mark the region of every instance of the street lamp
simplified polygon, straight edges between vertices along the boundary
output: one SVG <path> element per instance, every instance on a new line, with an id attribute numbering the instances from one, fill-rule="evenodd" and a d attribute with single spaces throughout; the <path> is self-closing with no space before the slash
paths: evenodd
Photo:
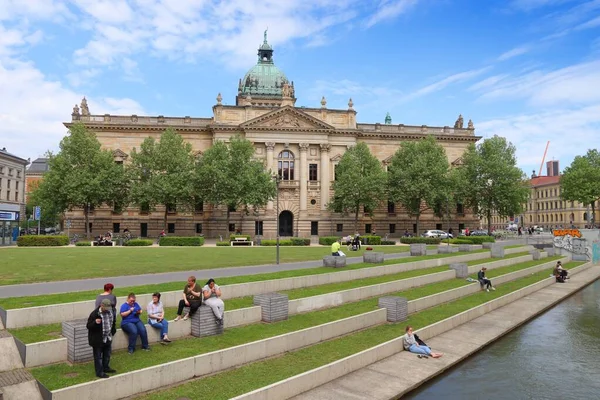
<path id="1" fill-rule="evenodd" d="M 278 174 L 273 176 L 273 178 L 275 181 L 277 190 L 276 193 L 276 264 L 279 264 L 280 260 L 280 237 L 279 214 L 279 185 L 281 181 L 281 177 Z"/>
<path id="2" fill-rule="evenodd" d="M 450 228 L 451 230 L 450 224 L 451 224 L 450 220 L 449 203 L 449 199 L 447 195 L 446 198 L 446 211 L 448 222 L 447 241 L 447 245 L 449 248 L 450 244 Z"/>

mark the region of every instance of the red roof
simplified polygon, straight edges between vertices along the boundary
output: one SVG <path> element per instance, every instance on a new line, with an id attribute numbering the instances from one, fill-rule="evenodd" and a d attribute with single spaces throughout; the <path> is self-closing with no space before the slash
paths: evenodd
<path id="1" fill-rule="evenodd" d="M 530 179 L 530 183 L 532 187 L 542 186 L 554 184 L 558 184 L 560 181 L 560 176 L 537 176 L 539 177 L 532 178 Z"/>

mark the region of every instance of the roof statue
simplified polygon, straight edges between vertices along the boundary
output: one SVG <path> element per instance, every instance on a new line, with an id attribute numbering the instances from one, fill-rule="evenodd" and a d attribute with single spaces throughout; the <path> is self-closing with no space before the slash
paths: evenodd
<path id="1" fill-rule="evenodd" d="M 76 103 L 73 108 L 72 115 L 75 116 L 79 116 L 80 114 L 80 110 L 78 105 Z"/>
<path id="2" fill-rule="evenodd" d="M 321 103 L 321 107 L 323 108 L 327 108 L 326 107 L 327 102 L 325 97 L 323 96 L 320 102 Z"/>
<path id="3" fill-rule="evenodd" d="M 350 98 L 348 102 L 348 107 L 350 110 L 353 109 L 354 104 L 352 98 Z"/>
<path id="4" fill-rule="evenodd" d="M 470 130 L 474 129 L 474 125 L 471 119 L 469 119 L 467 129 L 472 129 Z"/>
<path id="5" fill-rule="evenodd" d="M 81 102 L 81 115 L 85 116 L 89 116 L 90 114 L 90 112 L 88 106 L 86 97 L 83 97 L 82 101 Z"/>
<path id="6" fill-rule="evenodd" d="M 454 128 L 457 129 L 463 129 L 464 127 L 464 121 L 462 115 L 463 114 L 459 114 L 459 116 L 454 125 Z"/>
<path id="7" fill-rule="evenodd" d="M 262 42 L 266 44 L 267 42 L 267 37 L 268 27 L 264 32 L 264 42 Z"/>
<path id="8" fill-rule="evenodd" d="M 217 105 L 221 105 L 222 103 L 222 96 L 220 92 L 219 91 L 217 98 L 216 96 L 217 104 Z"/>
<path id="9" fill-rule="evenodd" d="M 387 112 L 386 115 L 385 120 L 385 124 L 387 125 L 391 125 L 392 123 L 392 119 L 389 112 Z"/>

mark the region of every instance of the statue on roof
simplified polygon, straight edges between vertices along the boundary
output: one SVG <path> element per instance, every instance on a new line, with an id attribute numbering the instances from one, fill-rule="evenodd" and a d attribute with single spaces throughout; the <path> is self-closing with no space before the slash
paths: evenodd
<path id="1" fill-rule="evenodd" d="M 292 88 L 287 82 L 285 82 L 282 87 L 282 96 L 285 97 L 293 97 Z"/>
<path id="2" fill-rule="evenodd" d="M 75 116 L 79 116 L 80 114 L 80 110 L 78 105 L 76 103 L 73 108 L 72 115 Z"/>
<path id="3" fill-rule="evenodd" d="M 267 37 L 268 27 L 264 32 L 264 43 L 267 43 Z"/>
<path id="4" fill-rule="evenodd" d="M 471 119 L 469 119 L 467 129 L 471 129 L 472 130 L 474 129 L 474 125 Z"/>
<path id="5" fill-rule="evenodd" d="M 83 98 L 81 102 L 81 114 L 84 116 L 89 116 L 90 114 L 88 106 L 86 97 L 83 97 Z"/>
<path id="6" fill-rule="evenodd" d="M 464 121 L 462 115 L 463 114 L 459 114 L 459 116 L 454 125 L 454 128 L 457 129 L 463 129 L 464 125 Z"/>
<path id="7" fill-rule="evenodd" d="M 385 123 L 386 125 L 390 125 L 392 124 L 392 120 L 389 112 L 387 112 L 386 115 L 385 119 Z"/>

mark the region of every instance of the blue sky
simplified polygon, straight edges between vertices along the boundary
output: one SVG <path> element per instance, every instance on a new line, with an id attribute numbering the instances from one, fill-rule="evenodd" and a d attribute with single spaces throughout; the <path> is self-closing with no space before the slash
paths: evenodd
<path id="1" fill-rule="evenodd" d="M 351 96 L 360 122 L 382 122 L 389 110 L 394 124 L 452 126 L 459 113 L 475 122 L 476 134 L 487 138 L 495 134 L 507 137 L 516 146 L 519 164 L 528 175 L 539 167 L 547 141 L 551 141 L 547 158 L 560 160 L 562 170 L 574 157 L 600 145 L 600 0 L 266 0 L 262 1 L 240 0 L 0 0 L 0 145 L 15 154 L 34 159 L 49 149 L 54 151 L 66 131 L 61 122 L 70 120 L 71 108 L 86 95 L 92 113 L 210 117 L 217 93 L 221 92 L 225 104 L 234 104 L 238 81 L 256 61 L 256 50 L 267 26 L 276 63 L 295 84 L 298 106 L 318 107 L 321 97 L 326 96 L 328 108 L 345 108 Z"/>

